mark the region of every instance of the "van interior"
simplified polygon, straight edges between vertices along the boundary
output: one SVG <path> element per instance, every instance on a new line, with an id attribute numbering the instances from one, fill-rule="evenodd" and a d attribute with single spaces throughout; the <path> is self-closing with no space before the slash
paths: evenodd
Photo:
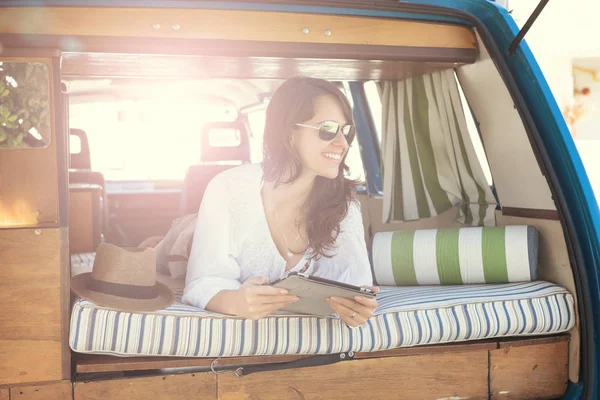
<path id="1" fill-rule="evenodd" d="M 56 129 L 47 147 L 36 154 L 30 149 L 1 153 L 0 171 L 62 154 L 55 148 L 64 142 L 68 197 L 68 260 L 68 277 L 92 269 L 95 249 L 101 242 L 134 248 L 153 236 L 159 242 L 178 219 L 197 212 L 209 181 L 221 172 L 240 165 L 262 162 L 262 134 L 268 102 L 279 85 L 290 76 L 303 75 L 332 80 L 352 102 L 357 138 L 347 155 L 348 176 L 361 181 L 357 191 L 363 219 L 365 239 L 373 264 L 379 263 L 385 234 L 414 235 L 409 255 L 397 255 L 400 264 L 412 260 L 416 282 L 420 279 L 421 253 L 436 252 L 435 232 L 454 232 L 471 237 L 456 236 L 456 260 L 481 244 L 482 229 L 503 229 L 500 244 L 508 273 L 521 273 L 531 258 L 536 270 L 528 280 L 468 285 L 464 261 L 456 261 L 464 284 L 430 284 L 389 284 L 400 281 L 397 272 L 374 272 L 377 283 L 392 288 L 381 296 L 382 309 L 369 325 L 353 331 L 325 317 L 278 317 L 248 321 L 208 313 L 180 303 L 183 277 L 159 276 L 174 289 L 178 301 L 167 309 L 144 314 L 112 311 L 70 294 L 67 314 L 42 316 L 55 325 L 67 325 L 58 338 L 62 368 L 45 367 L 39 356 L 31 355 L 37 366 L 0 369 L 0 400 L 3 385 L 29 381 L 18 373 L 23 369 L 40 381 L 70 382 L 74 399 L 109 398 L 123 392 L 135 398 L 152 393 L 200 393 L 212 398 L 304 398 L 401 393 L 403 398 L 557 398 L 580 379 L 581 352 L 578 292 L 565 234 L 549 182 L 521 110 L 515 106 L 514 93 L 496 60 L 496 50 L 477 28 L 458 23 L 338 16 L 324 37 L 307 44 L 311 36 L 301 28 L 314 23 L 312 14 L 286 13 L 281 21 L 265 20 L 260 11 L 244 11 L 276 30 L 289 23 L 299 32 L 283 46 L 264 37 L 253 22 L 246 22 L 250 42 L 245 43 L 229 25 L 220 31 L 224 38 L 182 39 L 153 39 L 125 38 L 121 43 L 93 40 L 81 33 L 80 45 L 62 50 L 59 81 L 65 114 L 64 134 Z M 0 205 L 8 208 L 34 191 L 30 186 L 47 187 L 57 174 L 41 173 L 25 184 L 4 173 Z M 22 50 L 27 34 L 0 54 L 4 62 L 27 62 Z M 537 236 L 511 236 L 516 227 L 533 227 Z M 42 32 L 41 42 L 56 40 L 70 32 Z M 8 352 L 23 357 L 23 343 L 15 338 Z M 122 15 L 112 24 L 116 38 L 127 18 Z M 40 197 L 31 197 L 25 210 L 39 210 Z M 98 22 L 111 15 L 111 8 L 99 8 Z M 18 287 L 25 287 L 26 276 L 14 271 Z M 65 285 L 65 277 L 58 272 L 50 277 Z M 221 11 L 194 9 L 194 15 Z M 435 189 L 428 179 L 432 175 L 440 186 Z M 438 204 L 439 192 L 450 207 Z M 209 23 L 201 35 L 217 29 Z M 0 227 L 18 225 L 0 219 Z M 369 31 L 370 43 L 358 40 Z M 21 320 L 15 326 L 34 328 Z M 443 253 L 438 247 L 438 271 Z M 433 246 L 426 241 L 433 231 Z M 23 190 L 8 191 L 10 184 Z M 32 304 L 31 316 L 40 311 Z M 417 149 L 403 157 L 406 148 Z"/>

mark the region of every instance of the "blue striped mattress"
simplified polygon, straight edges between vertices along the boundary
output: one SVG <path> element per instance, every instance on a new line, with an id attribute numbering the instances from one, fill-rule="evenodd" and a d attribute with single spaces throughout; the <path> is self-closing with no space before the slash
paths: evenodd
<path id="1" fill-rule="evenodd" d="M 109 354 L 123 356 L 168 356 L 213 357 L 296 354 L 323 354 L 353 351 L 365 352 L 412 346 L 493 338 L 538 335 L 565 332 L 575 325 L 575 314 L 572 294 L 559 286 L 543 281 L 523 283 L 449 286 L 384 287 L 378 297 L 380 305 L 375 316 L 363 327 L 351 328 L 335 317 L 275 316 L 256 321 L 234 318 L 208 312 L 180 303 L 181 290 L 176 290 L 177 302 L 162 310 L 146 313 L 121 312 L 101 307 L 81 298 L 75 302 L 72 311 L 69 343 L 72 350 L 82 353 Z"/>

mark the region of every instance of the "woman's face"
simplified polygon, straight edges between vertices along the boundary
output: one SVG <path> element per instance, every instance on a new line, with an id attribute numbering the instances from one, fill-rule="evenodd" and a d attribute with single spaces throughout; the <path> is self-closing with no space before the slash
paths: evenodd
<path id="1" fill-rule="evenodd" d="M 334 139 L 330 141 L 325 141 L 319 137 L 319 133 L 317 129 L 296 126 L 292 133 L 291 140 L 292 146 L 298 154 L 303 166 L 303 174 L 307 173 L 316 176 L 322 176 L 331 179 L 335 179 L 338 175 L 340 171 L 340 166 L 348 150 L 349 146 L 345 138 L 340 130 Z M 345 116 L 343 108 L 336 97 L 328 95 L 324 95 L 315 98 L 315 116 L 309 120 L 300 122 L 304 125 L 318 126 L 320 122 L 327 121 L 336 121 L 342 126 L 350 123 Z"/>

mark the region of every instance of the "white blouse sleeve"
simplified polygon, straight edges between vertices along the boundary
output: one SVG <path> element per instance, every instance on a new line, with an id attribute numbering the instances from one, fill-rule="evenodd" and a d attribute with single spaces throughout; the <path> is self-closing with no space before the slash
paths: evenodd
<path id="1" fill-rule="evenodd" d="M 331 265 L 320 267 L 325 269 L 332 268 L 336 276 L 330 277 L 339 282 L 360 286 L 372 285 L 373 281 L 371 269 L 364 236 L 364 229 L 359 201 L 352 201 L 349 206 L 348 212 L 346 216 L 342 221 L 340 225 L 340 233 L 336 239 L 335 255 L 329 260 Z"/>
<path id="2" fill-rule="evenodd" d="M 182 302 L 204 309 L 213 296 L 223 290 L 237 290 L 242 285 L 239 281 L 240 275 L 240 267 L 232 254 L 233 234 L 231 230 L 231 213 L 230 206 L 231 200 L 226 180 L 215 177 L 207 187 L 199 211 L 187 270 L 185 286 Z"/>

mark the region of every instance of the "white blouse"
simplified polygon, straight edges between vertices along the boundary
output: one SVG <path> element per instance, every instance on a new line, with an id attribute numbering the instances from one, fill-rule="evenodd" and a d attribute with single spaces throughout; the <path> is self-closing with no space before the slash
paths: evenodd
<path id="1" fill-rule="evenodd" d="M 286 262 L 277 249 L 270 232 L 261 197 L 263 174 L 261 164 L 248 164 L 228 170 L 218 175 L 209 183 L 199 210 L 187 271 L 183 302 L 204 309 L 213 296 L 223 290 L 237 290 L 245 280 L 251 277 L 266 277 L 272 282 L 286 276 Z M 334 257 L 314 260 L 305 255 L 291 271 L 304 271 L 309 274 L 357 286 L 372 285 L 372 275 L 368 258 L 359 203 L 354 200 L 340 226 L 340 233 L 337 238 L 335 248 L 328 250 Z"/>

